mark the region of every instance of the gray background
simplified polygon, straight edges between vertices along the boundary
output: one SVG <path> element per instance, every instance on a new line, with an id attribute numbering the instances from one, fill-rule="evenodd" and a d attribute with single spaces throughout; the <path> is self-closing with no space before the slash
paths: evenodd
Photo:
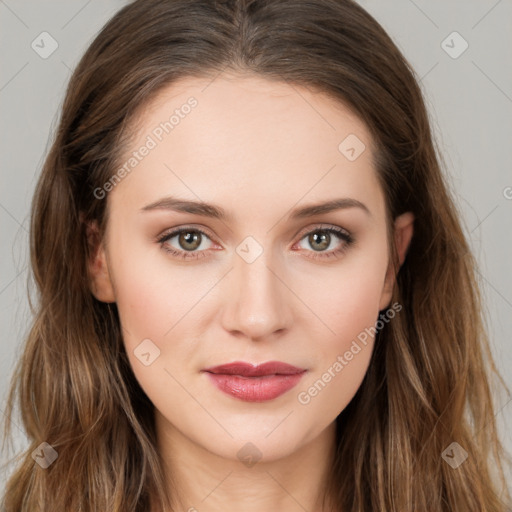
<path id="1" fill-rule="evenodd" d="M 510 339 L 512 328 L 512 229 L 512 0 L 506 0 L 427 0 L 359 0 L 361 4 L 383 25 L 417 72 L 427 101 L 436 138 L 446 163 L 450 184 L 463 217 L 469 239 L 480 265 L 480 275 L 487 309 L 493 354 L 508 385 L 512 389 L 512 350 Z M 2 61 L 0 79 L 1 147 L 0 186 L 0 322 L 2 334 L 0 345 L 0 412 L 4 411 L 8 382 L 23 339 L 27 332 L 30 318 L 26 293 L 28 270 L 28 216 L 31 197 L 63 99 L 65 86 L 76 63 L 101 27 L 125 2 L 120 0 L 54 1 L 0 0 L 0 50 Z M 505 446 L 512 453 L 512 432 L 508 426 L 512 417 L 511 397 L 503 393 L 495 395 L 497 417 Z M 30 45 L 45 30 L 59 43 L 56 51 L 46 59 L 41 58 Z M 17 436 L 15 447 L 23 446 L 24 438 L 18 422 L 13 428 Z M 450 35 L 456 30 L 470 46 L 461 54 L 465 41 Z M 0 477 L 0 486 L 6 477 L 5 471 Z"/>

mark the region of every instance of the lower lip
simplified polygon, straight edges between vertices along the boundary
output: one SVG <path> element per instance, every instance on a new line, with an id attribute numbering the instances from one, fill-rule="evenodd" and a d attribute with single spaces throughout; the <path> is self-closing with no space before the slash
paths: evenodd
<path id="1" fill-rule="evenodd" d="M 236 375 L 216 374 L 206 372 L 211 381 L 218 389 L 231 396 L 238 399 L 249 402 L 262 402 L 274 399 L 285 393 L 297 385 L 305 372 L 291 375 L 277 375 L 257 377 L 244 377 Z"/>

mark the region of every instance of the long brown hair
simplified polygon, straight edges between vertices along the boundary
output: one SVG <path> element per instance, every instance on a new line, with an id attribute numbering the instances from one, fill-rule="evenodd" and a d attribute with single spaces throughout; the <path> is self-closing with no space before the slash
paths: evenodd
<path id="1" fill-rule="evenodd" d="M 374 139 L 376 168 L 386 198 L 389 221 L 407 210 L 415 214 L 415 230 L 408 255 L 398 274 L 394 297 L 404 309 L 379 332 L 368 371 L 355 397 L 337 419 L 337 445 L 328 487 L 334 509 L 346 512 L 435 511 L 504 512 L 511 501 L 502 470 L 507 455 L 497 437 L 490 377 L 503 384 L 491 357 L 473 258 L 440 166 L 442 160 L 431 134 L 429 119 L 415 73 L 382 27 L 353 0 L 138 0 L 122 8 L 94 39 L 71 77 L 58 126 L 35 191 L 31 214 L 30 247 L 32 273 L 37 292 L 33 323 L 13 378 L 8 404 L 5 438 L 9 438 L 15 400 L 30 443 L 9 479 L 3 501 L 4 512 L 63 511 L 148 511 L 153 498 L 162 510 L 170 504 L 156 443 L 152 404 L 137 383 L 125 353 L 116 305 L 96 301 L 90 290 L 86 263 L 90 253 L 85 224 L 97 220 L 102 236 L 108 219 L 108 199 L 98 199 L 93 192 L 107 182 L 119 165 L 119 156 L 128 146 L 137 113 L 161 90 L 181 77 L 214 77 L 228 69 L 316 89 L 351 107 L 367 125 Z M 42 469 L 32 456 L 46 441 L 59 456 L 47 469 Z M 441 454 L 455 441 L 469 456 L 455 469 Z"/>

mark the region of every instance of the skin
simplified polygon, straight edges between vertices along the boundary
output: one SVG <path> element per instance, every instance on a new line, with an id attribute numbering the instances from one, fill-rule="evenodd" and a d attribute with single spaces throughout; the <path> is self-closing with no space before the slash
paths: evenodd
<path id="1" fill-rule="evenodd" d="M 132 149 L 120 159 L 123 163 L 145 141 L 148 134 L 193 95 L 199 103 L 107 196 L 110 214 L 105 239 L 98 242 L 90 262 L 91 290 L 100 301 L 117 303 L 124 334 L 125 347 L 138 382 L 155 406 L 159 450 L 177 488 L 175 510 L 227 511 L 238 510 L 322 511 L 320 498 L 334 448 L 335 419 L 355 395 L 368 368 L 374 342 L 370 335 L 366 346 L 307 404 L 301 404 L 297 397 L 319 379 L 351 345 L 356 336 L 377 322 L 379 311 L 389 308 L 396 272 L 389 260 L 384 197 L 372 161 L 372 142 L 367 128 L 347 107 L 318 92 L 253 76 L 223 74 L 214 79 L 187 78 L 166 88 L 142 111 Z M 297 386 L 276 399 L 261 403 L 244 402 L 220 392 L 200 369 L 234 361 L 258 363 L 279 360 L 308 370 Z M 155 238 L 172 228 L 192 226 L 209 232 L 195 252 L 204 252 L 205 258 L 182 261 L 165 252 Z M 167 195 L 218 204 L 232 217 L 225 220 L 163 209 L 140 211 L 143 207 Z M 324 227 L 337 226 L 349 231 L 355 240 L 338 258 L 314 259 L 315 254 L 332 252 L 346 243 L 333 234 L 328 247 L 317 251 L 306 236 L 320 224 Z M 292 221 L 291 209 L 336 198 L 353 198 L 367 205 L 369 213 L 355 206 Z M 394 241 L 401 265 L 413 234 L 413 214 L 406 213 L 396 219 Z M 337 149 L 341 141 L 353 133 L 367 146 L 357 159 L 350 161 Z M 143 339 L 151 339 L 161 354 L 147 367 L 133 353 Z M 255 239 L 264 252 L 250 264 L 235 251 L 248 235 Z M 237 453 L 242 447 L 259 460 L 251 467 L 241 461 Z M 186 252 L 177 235 L 166 245 Z M 90 237 L 97 233 L 96 224 L 90 224 Z"/>

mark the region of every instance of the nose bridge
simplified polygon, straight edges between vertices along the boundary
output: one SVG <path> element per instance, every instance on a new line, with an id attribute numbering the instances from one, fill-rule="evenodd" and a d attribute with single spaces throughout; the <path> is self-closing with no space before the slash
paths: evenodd
<path id="1" fill-rule="evenodd" d="M 249 237 L 237 247 L 229 282 L 230 288 L 224 305 L 225 309 L 223 316 L 224 328 L 230 331 L 238 331 L 253 339 L 260 339 L 270 335 L 276 331 L 289 327 L 291 319 L 290 305 L 286 287 L 283 283 L 280 268 L 277 264 L 277 260 L 272 257 L 272 250 L 263 250 L 262 246 Z"/>

